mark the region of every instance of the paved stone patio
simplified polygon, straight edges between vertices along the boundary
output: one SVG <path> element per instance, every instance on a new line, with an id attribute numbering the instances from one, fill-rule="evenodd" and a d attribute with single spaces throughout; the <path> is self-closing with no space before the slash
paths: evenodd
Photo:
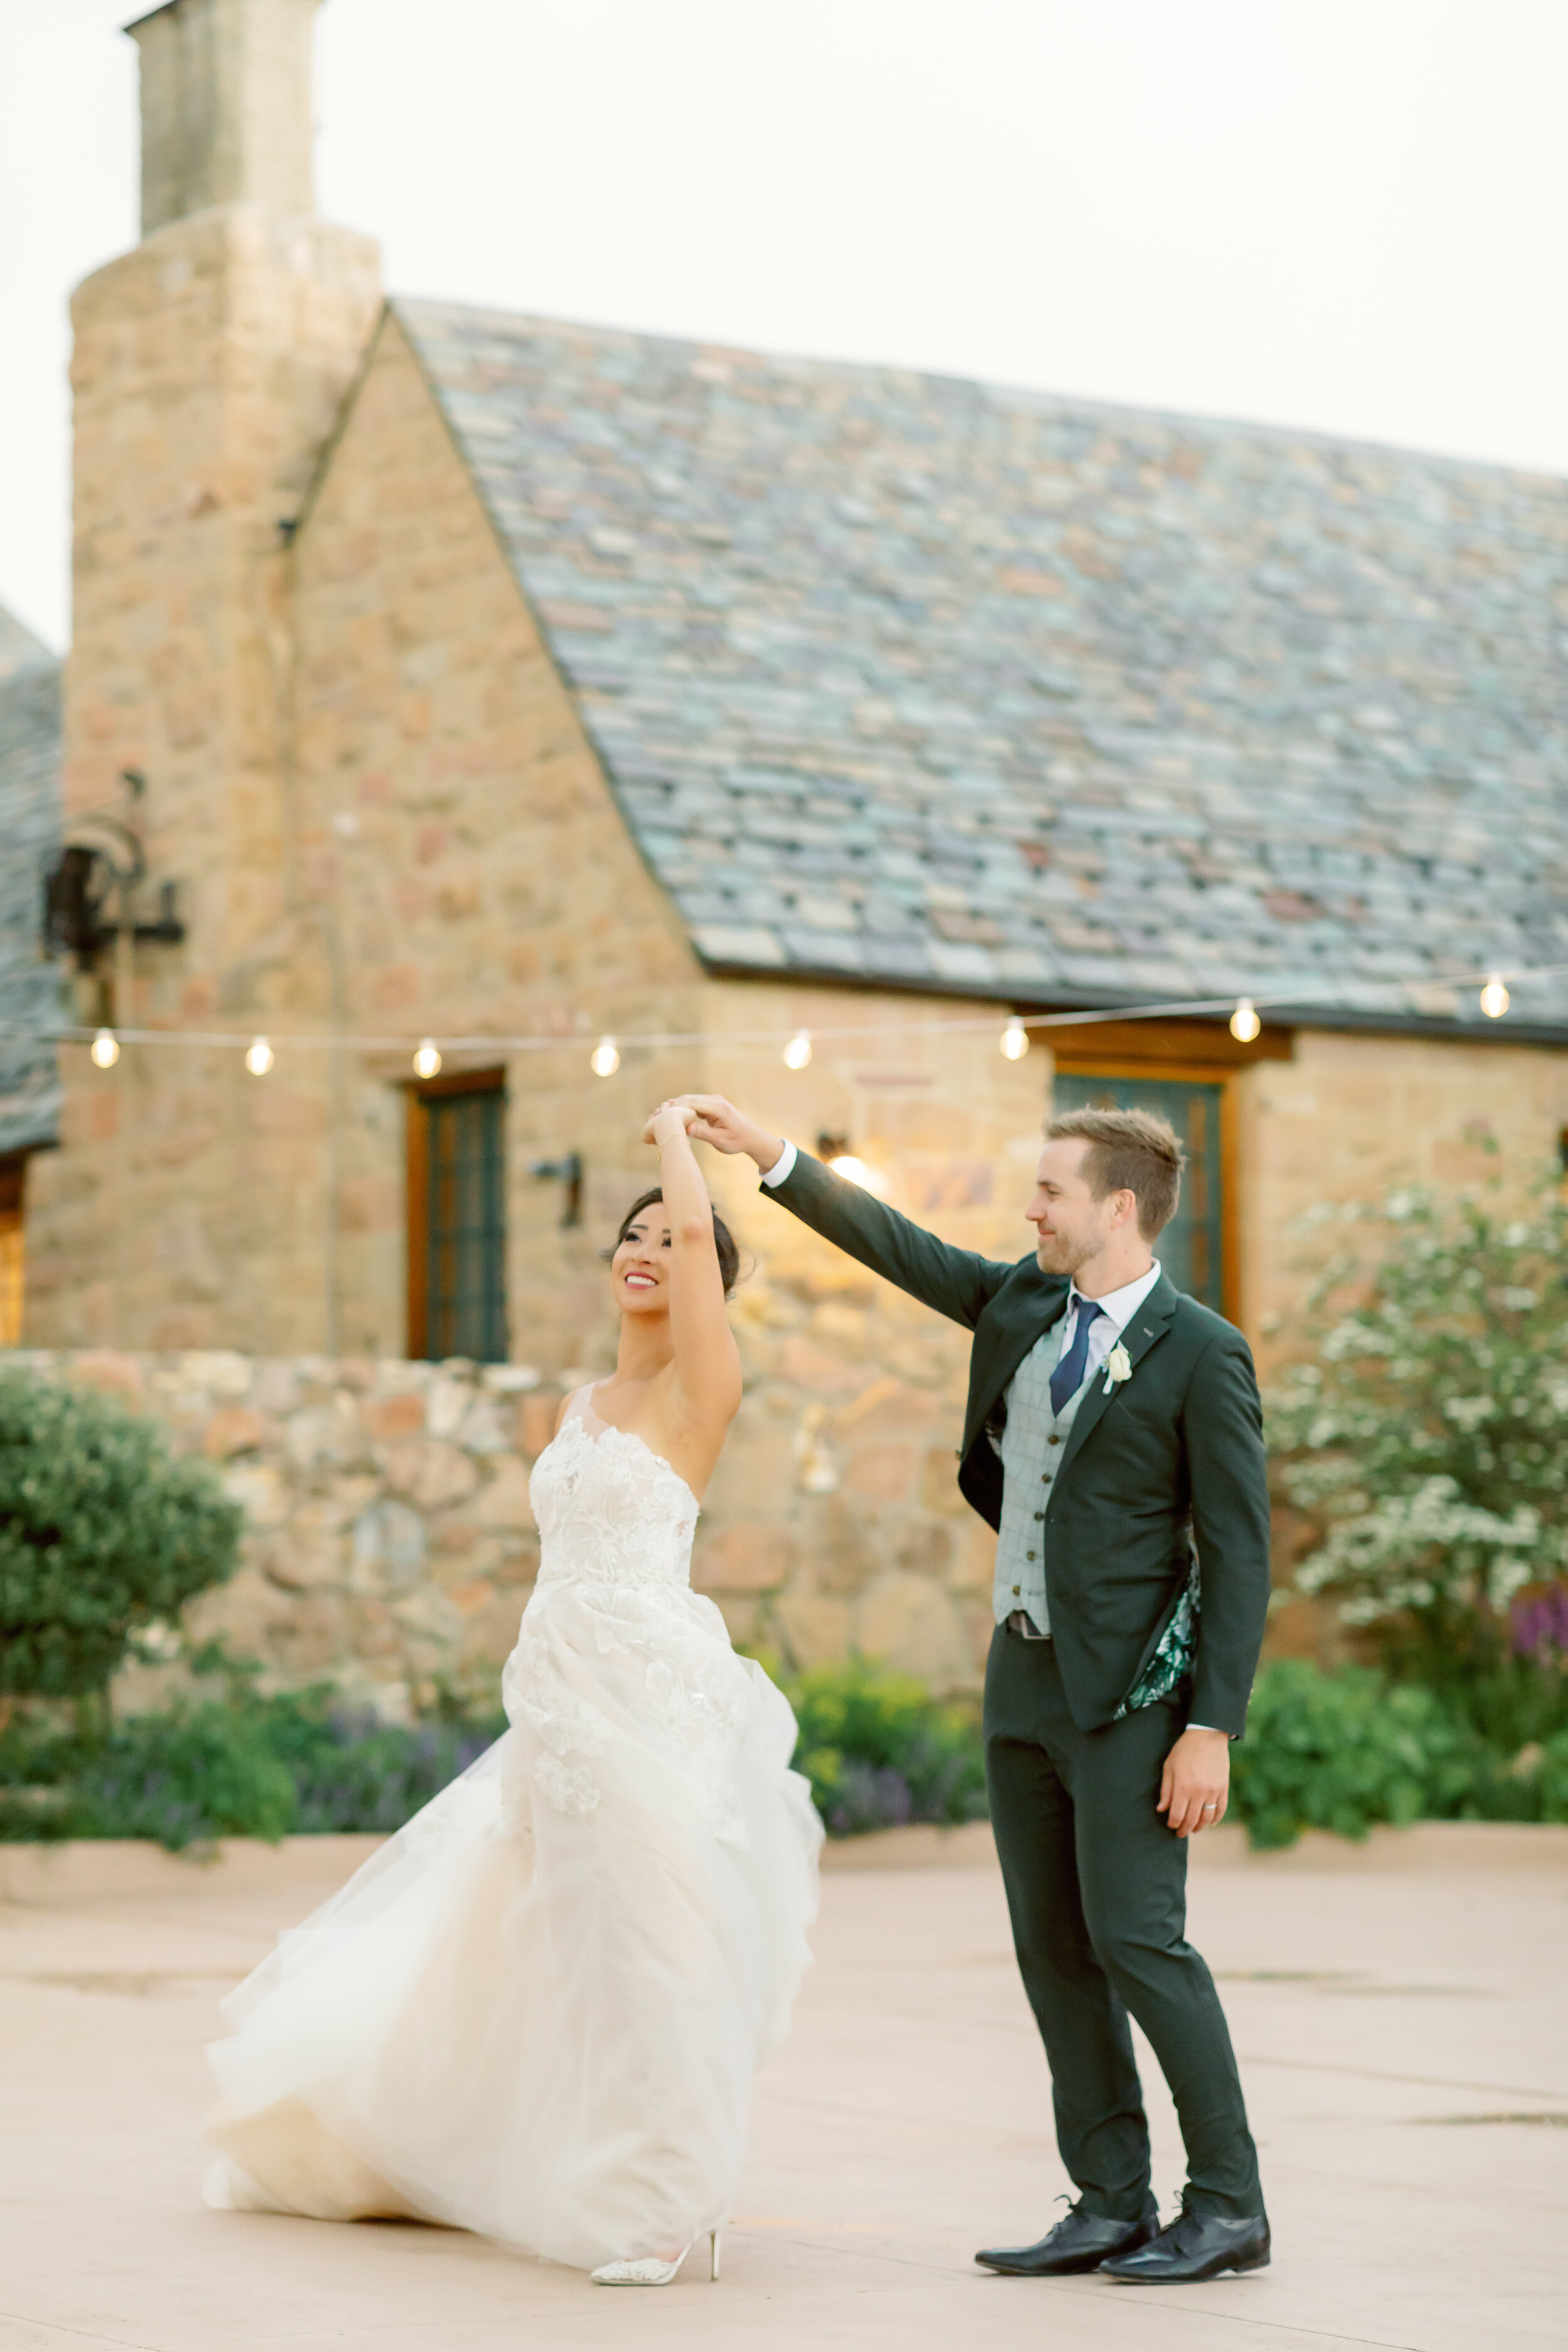
<path id="1" fill-rule="evenodd" d="M 1563 1997 L 1568 1881 L 1562 1848 L 1506 1832 L 1248 1864 L 1222 1843 L 1194 1876 L 1194 1930 L 1223 1979 L 1261 2145 L 1278 2251 L 1270 2273 L 1183 2292 L 996 2280 L 973 2271 L 975 2245 L 1037 2233 L 1064 2187 L 1050 2133 L 1046 2078 L 1011 1963 L 1000 1884 L 975 1838 L 872 1853 L 928 1866 L 836 1869 L 825 1881 L 817 1958 L 793 2039 L 760 2086 L 752 2148 L 718 2288 L 695 2274 L 665 2294 L 609 2296 L 582 2278 L 450 2232 L 207 2214 L 195 2200 L 205 2040 L 218 1995 L 324 1893 L 344 1857 L 336 1843 L 208 1872 L 118 1868 L 120 1892 L 92 1894 L 90 1875 L 8 1871 L 0 1912 L 0 2352 L 497 2352 L 517 2347 L 857 2346 L 1001 2352 L 1040 2345 L 1143 2352 L 1287 2352 L 1355 2344 L 1446 2352 L 1563 2344 L 1568 2321 L 1568 2006 Z M 1161 2193 L 1182 2177 L 1173 2122 L 1153 2076 L 1151 2086 Z"/>

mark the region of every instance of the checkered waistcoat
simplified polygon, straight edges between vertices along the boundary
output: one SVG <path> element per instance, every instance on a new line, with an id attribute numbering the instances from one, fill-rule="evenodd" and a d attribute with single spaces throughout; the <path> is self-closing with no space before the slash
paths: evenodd
<path id="1" fill-rule="evenodd" d="M 1065 1313 L 1039 1339 L 1020 1364 L 1006 1392 L 1006 1421 L 999 1440 L 992 1440 L 1002 1460 L 1005 1478 L 993 1596 L 994 1616 L 998 1623 L 1023 1608 L 1042 1634 L 1050 1631 L 1047 1592 L 1045 1512 L 1072 1423 L 1093 1381 L 1107 1377 L 1104 1365 L 1090 1370 L 1058 1413 L 1051 1402 L 1050 1379 L 1059 1360 L 1068 1320 Z M 1198 1577 L 1195 1560 L 1184 1595 L 1154 1654 L 1117 1712 L 1117 1717 L 1182 1694 L 1191 1678 L 1199 1605 Z"/>

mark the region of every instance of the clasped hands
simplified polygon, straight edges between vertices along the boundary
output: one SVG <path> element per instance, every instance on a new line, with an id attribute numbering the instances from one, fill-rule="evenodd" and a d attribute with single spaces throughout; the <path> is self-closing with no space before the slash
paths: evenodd
<path id="1" fill-rule="evenodd" d="M 657 1147 L 674 1135 L 684 1132 L 689 1135 L 698 1119 L 698 1115 L 689 1103 L 669 1098 L 657 1107 L 646 1121 L 641 1139 L 644 1143 Z"/>

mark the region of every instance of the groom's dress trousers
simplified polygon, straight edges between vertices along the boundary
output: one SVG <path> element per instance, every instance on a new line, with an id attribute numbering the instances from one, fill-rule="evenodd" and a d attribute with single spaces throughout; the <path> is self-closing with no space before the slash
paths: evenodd
<path id="1" fill-rule="evenodd" d="M 1053 1643 L 1026 1641 L 1003 1627 L 994 1636 L 984 1687 L 987 1779 L 1018 1964 L 1050 2064 L 1058 2148 L 1087 2210 L 1110 2218 L 1137 2220 L 1152 2202 L 1150 2143 L 1127 2018 L 1135 2017 L 1152 2048 L 1173 2097 L 1186 2153 L 1191 2203 L 1215 2212 L 1245 2219 L 1265 2210 L 1255 2151 L 1226 2019 L 1205 1962 L 1184 1938 L 1187 1844 L 1171 1832 L 1155 1807 L 1164 1759 L 1185 1725 L 1182 1705 L 1158 1702 L 1089 1734 L 1077 1727 L 1066 1701 Z"/>
<path id="2" fill-rule="evenodd" d="M 1265 2210 L 1226 2022 L 1206 1966 L 1184 1938 L 1186 1849 L 1155 1808 L 1165 1759 L 1190 1721 L 1240 1735 L 1268 1609 L 1268 1500 L 1256 1377 L 1241 1334 L 1172 1286 L 1160 1272 L 1096 1305 L 1076 1389 L 1050 1391 L 1079 1333 L 1082 1310 L 1065 1279 L 1043 1275 L 1032 1258 L 1009 1266 L 945 1244 L 811 1160 L 791 1153 L 764 1180 L 784 1205 L 847 1252 L 975 1333 L 959 1484 L 998 1532 L 994 1632 L 986 1672 L 984 1728 L 992 1815 L 1021 1973 L 1049 2059 L 1060 2154 L 1089 2213 L 1138 2220 L 1151 2205 L 1150 2143 L 1127 2021 L 1131 2013 L 1148 2037 L 1172 2091 L 1185 2143 L 1192 2205 L 1240 2219 Z M 1190 1669 L 1165 1695 L 1141 1704 L 1187 1590 L 1195 1549 L 1200 1596 Z M 1118 1345 L 1130 1377 L 1107 1378 Z"/>

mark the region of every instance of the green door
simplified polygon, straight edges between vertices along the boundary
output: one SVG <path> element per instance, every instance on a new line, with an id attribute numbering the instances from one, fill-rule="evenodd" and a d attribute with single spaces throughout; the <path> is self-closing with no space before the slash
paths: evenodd
<path id="1" fill-rule="evenodd" d="M 507 1360 L 505 1287 L 504 1095 L 500 1089 L 445 1095 L 427 1099 L 428 1140 L 426 1356 L 434 1361 L 459 1356 L 483 1362 Z"/>
<path id="2" fill-rule="evenodd" d="M 1058 1073 L 1054 1083 L 1053 1104 L 1057 1113 L 1085 1108 L 1111 1108 L 1145 1110 L 1166 1118 L 1185 1147 L 1186 1161 L 1176 1215 L 1154 1245 L 1157 1256 L 1173 1286 L 1222 1313 L 1220 1119 L 1221 1085 L 1159 1079 L 1105 1077 Z"/>

